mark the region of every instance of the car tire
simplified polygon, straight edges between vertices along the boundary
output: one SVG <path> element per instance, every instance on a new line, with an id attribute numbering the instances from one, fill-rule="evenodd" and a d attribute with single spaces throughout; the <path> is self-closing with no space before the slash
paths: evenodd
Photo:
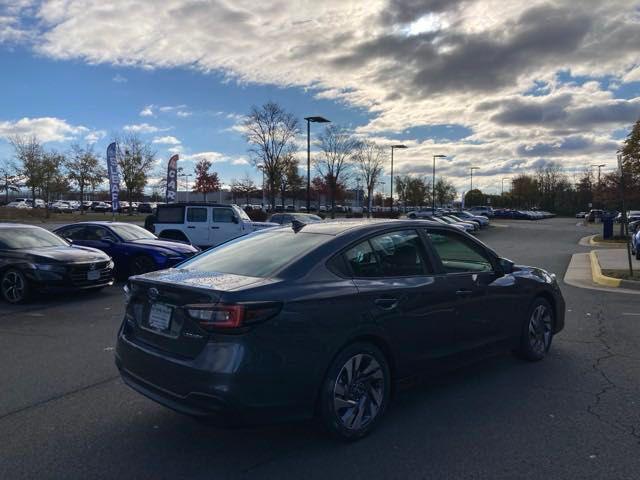
<path id="1" fill-rule="evenodd" d="M 553 308 L 549 302 L 544 298 L 538 297 L 533 302 L 529 308 L 524 322 L 519 346 L 516 352 L 518 356 L 528 361 L 538 361 L 543 359 L 550 349 L 553 337 L 553 332 L 555 316 Z"/>
<path id="2" fill-rule="evenodd" d="M 8 269 L 2 273 L 0 280 L 0 291 L 4 300 L 8 302 L 8 303 L 17 304 L 26 302 L 29 297 L 30 291 L 29 285 L 27 279 L 21 271 L 16 269 Z"/>
<path id="3" fill-rule="evenodd" d="M 348 346 L 336 356 L 328 370 L 321 389 L 319 401 L 320 419 L 325 429 L 331 434 L 345 441 L 355 441 L 368 435 L 376 426 L 384 414 L 390 401 L 391 383 L 391 376 L 388 362 L 385 356 L 377 347 L 369 343 L 359 342 Z"/>
<path id="4" fill-rule="evenodd" d="M 154 261 L 151 257 L 144 255 L 141 255 L 134 257 L 130 265 L 129 271 L 130 275 L 139 275 L 150 272 L 156 269 L 156 265 Z"/>

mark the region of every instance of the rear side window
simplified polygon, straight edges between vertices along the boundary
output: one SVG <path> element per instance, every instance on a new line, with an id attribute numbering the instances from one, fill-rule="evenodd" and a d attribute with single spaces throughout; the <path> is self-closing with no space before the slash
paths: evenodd
<path id="1" fill-rule="evenodd" d="M 157 214 L 157 218 L 156 223 L 173 223 L 180 224 L 184 222 L 184 206 L 174 205 L 176 206 L 171 205 L 167 206 L 162 206 L 158 207 Z"/>
<path id="2" fill-rule="evenodd" d="M 345 259 L 350 266 L 355 277 L 398 277 L 423 275 L 430 270 L 427 266 L 421 240 L 416 231 L 410 230 L 392 232 L 374 237 L 359 244 L 345 252 Z"/>
<path id="3" fill-rule="evenodd" d="M 447 273 L 465 273 L 470 272 L 475 273 L 492 271 L 493 267 L 491 261 L 481 249 L 470 241 L 455 233 L 456 232 L 442 231 L 440 232 L 428 232 L 428 236 L 435 251 L 440 258 L 443 266 Z"/>
<path id="4" fill-rule="evenodd" d="M 207 222 L 207 207 L 191 207 L 187 209 L 187 222 Z"/>

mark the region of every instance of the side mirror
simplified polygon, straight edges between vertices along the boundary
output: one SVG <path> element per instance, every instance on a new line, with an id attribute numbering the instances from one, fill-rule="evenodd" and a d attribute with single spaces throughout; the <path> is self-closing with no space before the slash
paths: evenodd
<path id="1" fill-rule="evenodd" d="M 75 243 L 74 242 L 73 239 L 66 237 L 64 237 L 67 242 L 71 244 Z"/>
<path id="2" fill-rule="evenodd" d="M 506 274 L 504 275 L 513 273 L 514 269 L 514 262 L 511 261 L 505 258 L 499 258 L 499 263 L 503 273 Z"/>
<path id="3" fill-rule="evenodd" d="M 239 224 L 237 223 L 239 223 L 239 219 L 238 217 L 234 215 L 232 218 L 233 223 Z"/>
<path id="4" fill-rule="evenodd" d="M 112 243 L 110 244 L 116 243 L 116 239 L 110 236 L 106 236 L 101 239 L 101 240 L 106 243 Z"/>

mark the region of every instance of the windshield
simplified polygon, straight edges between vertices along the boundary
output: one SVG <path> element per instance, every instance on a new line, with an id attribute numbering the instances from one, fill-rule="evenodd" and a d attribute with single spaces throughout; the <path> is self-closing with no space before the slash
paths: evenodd
<path id="1" fill-rule="evenodd" d="M 15 228 L 0 228 L 0 249 L 7 249 L 11 250 L 37 248 L 50 247 L 68 246 L 67 242 L 58 236 L 42 228 L 17 227 Z"/>
<path id="2" fill-rule="evenodd" d="M 233 206 L 234 211 L 237 213 L 242 220 L 250 221 L 251 219 L 243 209 L 236 206 Z"/>
<path id="3" fill-rule="evenodd" d="M 224 244 L 208 251 L 182 264 L 180 268 L 194 271 L 209 272 L 215 272 L 257 277 L 267 277 L 271 276 L 295 259 L 299 258 L 318 246 L 330 240 L 332 236 L 319 234 L 295 233 L 291 230 L 284 231 L 261 231 Z"/>
<path id="4" fill-rule="evenodd" d="M 143 228 L 136 225 L 110 225 L 110 227 L 121 239 L 125 241 L 129 241 L 141 239 L 153 239 L 157 238 L 155 235 L 148 231 Z"/>

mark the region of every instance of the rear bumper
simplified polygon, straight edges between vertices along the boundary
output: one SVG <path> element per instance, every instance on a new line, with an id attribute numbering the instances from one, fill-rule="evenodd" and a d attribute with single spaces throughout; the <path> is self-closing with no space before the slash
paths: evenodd
<path id="1" fill-rule="evenodd" d="M 264 366 L 269 360 L 256 358 L 256 352 L 239 336 L 234 340 L 208 343 L 202 352 L 194 359 L 177 358 L 153 347 L 128 339 L 121 329 L 118 335 L 115 362 L 124 382 L 137 392 L 166 407 L 183 414 L 206 418 L 213 423 L 222 426 L 232 426 L 262 424 L 309 418 L 314 410 L 300 401 L 300 395 L 290 390 L 299 388 L 300 382 L 284 383 L 282 375 L 274 364 L 272 371 Z"/>

